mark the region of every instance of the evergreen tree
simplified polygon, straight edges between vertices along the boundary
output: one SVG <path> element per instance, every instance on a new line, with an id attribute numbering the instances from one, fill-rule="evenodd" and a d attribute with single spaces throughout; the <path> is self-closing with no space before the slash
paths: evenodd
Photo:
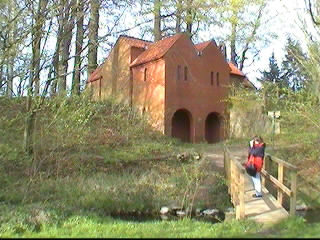
<path id="1" fill-rule="evenodd" d="M 261 71 L 262 76 L 259 80 L 263 82 L 267 82 L 275 84 L 279 87 L 281 88 L 288 87 L 288 83 L 284 78 L 284 76 L 280 68 L 279 67 L 274 55 L 274 51 L 269 59 L 269 70 L 267 70 Z"/>
<path id="2" fill-rule="evenodd" d="M 302 50 L 299 42 L 295 41 L 288 37 L 287 42 L 285 49 L 286 52 L 284 61 L 282 63 L 283 80 L 288 83 L 288 84 L 293 91 L 297 91 L 304 87 L 306 79 L 306 72 L 305 74 L 304 68 L 300 61 L 302 61 L 306 60 L 306 56 L 303 52 Z"/>

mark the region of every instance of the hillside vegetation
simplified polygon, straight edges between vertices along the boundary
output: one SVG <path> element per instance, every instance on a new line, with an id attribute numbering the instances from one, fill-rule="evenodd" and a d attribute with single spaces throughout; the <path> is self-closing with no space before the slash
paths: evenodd
<path id="1" fill-rule="evenodd" d="M 187 144 L 165 136 L 153 130 L 147 123 L 146 118 L 127 106 L 111 99 L 101 102 L 94 102 L 84 94 L 80 97 L 48 99 L 37 113 L 36 130 L 34 137 L 34 151 L 31 157 L 24 153 L 22 146 L 25 114 L 25 102 L 23 98 L 0 98 L 0 162 L 0 205 L 0 232 L 2 237 L 60 237 L 64 236 L 85 237 L 157 237 L 161 236 L 174 237 L 223 237 L 290 236 L 299 229 L 307 229 L 302 236 L 315 236 L 319 233 L 317 225 L 307 225 L 299 217 L 283 222 L 281 230 L 276 226 L 264 231 L 262 226 L 249 221 L 231 221 L 213 224 L 190 219 L 162 222 L 154 218 L 162 206 L 177 205 L 185 209 L 208 208 L 217 208 L 223 210 L 231 206 L 224 178 L 220 172 L 210 172 L 202 160 L 192 157 L 195 152 L 201 152 L 208 148 L 222 148 L 222 144 L 211 145 L 203 144 Z M 268 144 L 267 151 L 299 166 L 299 178 L 304 179 L 298 183 L 298 200 L 314 207 L 319 206 L 318 190 L 312 190 L 317 184 L 318 157 L 319 150 L 312 143 L 319 140 L 317 125 L 316 111 L 307 105 L 285 105 L 281 110 L 281 133 L 274 138 L 275 147 L 272 146 L 272 135 L 260 133 Z M 214 181 L 210 190 L 210 199 L 194 201 L 199 185 L 206 178 L 210 178 Z M 138 223 L 117 219 L 125 216 L 141 216 L 141 220 L 147 217 L 155 219 L 145 223 Z M 248 92 L 240 92 L 234 98 L 241 96 L 244 105 L 260 96 Z M 246 146 L 248 138 L 227 140 L 228 145 Z M 179 161 L 175 156 L 182 152 L 188 152 L 190 157 L 184 161 Z M 241 104 L 232 103 L 234 107 L 241 108 Z"/>
<path id="2" fill-rule="evenodd" d="M 222 210 L 231 206 L 223 176 L 218 173 L 206 171 L 202 161 L 193 157 L 195 149 L 192 144 L 184 144 L 177 140 L 165 136 L 151 129 L 147 123 L 146 118 L 128 107 L 111 99 L 101 102 L 94 102 L 84 94 L 80 97 L 47 99 L 41 110 L 37 112 L 36 129 L 34 137 L 34 151 L 31 157 L 22 151 L 25 113 L 25 102 L 23 98 L 12 99 L 0 98 L 0 131 L 1 135 L 0 146 L 0 199 L 2 206 L 0 212 L 1 231 L 22 234 L 26 231 L 39 231 L 44 224 L 56 224 L 72 216 L 95 215 L 102 217 L 131 215 L 136 216 L 158 216 L 161 206 L 175 205 L 184 208 L 218 208 Z M 194 201 L 195 192 L 199 184 L 205 177 L 209 177 L 216 183 L 210 192 L 214 197 L 209 201 Z M 189 157 L 183 161 L 178 161 L 176 154 L 187 151 Z"/>

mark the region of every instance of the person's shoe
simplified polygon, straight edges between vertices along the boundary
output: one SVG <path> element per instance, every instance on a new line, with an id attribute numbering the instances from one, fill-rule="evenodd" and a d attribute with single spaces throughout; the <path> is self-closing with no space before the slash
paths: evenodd
<path id="1" fill-rule="evenodd" d="M 254 194 L 251 196 L 254 198 L 262 198 L 262 195 L 258 195 Z"/>

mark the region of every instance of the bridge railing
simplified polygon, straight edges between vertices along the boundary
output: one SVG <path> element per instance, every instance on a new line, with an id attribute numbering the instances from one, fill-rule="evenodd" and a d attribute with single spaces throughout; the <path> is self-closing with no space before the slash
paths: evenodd
<path id="1" fill-rule="evenodd" d="M 296 207 L 297 185 L 297 172 L 298 168 L 296 166 L 276 157 L 272 156 L 268 153 L 265 155 L 263 167 L 261 172 L 262 178 L 262 184 L 265 188 L 266 179 L 270 180 L 274 184 L 277 189 L 277 200 L 279 204 L 283 205 L 283 194 L 286 194 L 290 199 L 290 203 L 289 214 L 293 217 L 296 213 Z M 290 178 L 290 187 L 287 187 L 284 183 L 284 172 L 285 170 L 289 172 Z M 271 162 L 277 163 L 277 178 L 271 175 Z"/>
<path id="2" fill-rule="evenodd" d="M 224 149 L 224 161 L 225 175 L 227 180 L 228 188 L 228 192 L 231 197 L 231 201 L 235 207 L 236 211 L 236 219 L 243 219 L 245 216 L 245 202 L 244 198 L 245 190 L 245 170 L 244 168 L 239 161 L 232 156 L 228 148 L 226 146 Z"/>
<path id="3" fill-rule="evenodd" d="M 271 155 L 267 153 L 265 156 L 263 167 L 261 171 L 262 181 L 262 186 L 265 187 L 266 179 L 270 180 L 274 184 L 277 189 L 277 200 L 279 204 L 283 205 L 283 195 L 284 193 L 288 195 L 290 199 L 290 208 L 289 213 L 291 216 L 295 215 L 296 209 L 297 180 L 297 167 L 291 164 Z M 236 219 L 241 219 L 245 217 L 245 208 L 244 206 L 245 202 L 244 198 L 245 192 L 245 177 L 246 171 L 237 158 L 230 153 L 229 149 L 225 145 L 224 150 L 224 161 L 225 175 L 227 180 L 228 188 L 228 192 L 231 196 L 231 200 L 236 209 Z M 284 169 L 290 170 L 290 187 L 284 186 Z M 278 172 L 277 177 L 273 176 L 270 172 L 271 162 L 275 162 L 278 166 Z"/>

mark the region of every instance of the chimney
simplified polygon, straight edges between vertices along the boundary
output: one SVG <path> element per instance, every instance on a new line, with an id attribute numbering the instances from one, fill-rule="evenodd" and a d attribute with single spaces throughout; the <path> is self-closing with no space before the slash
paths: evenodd
<path id="1" fill-rule="evenodd" d="M 219 45 L 219 48 L 222 53 L 223 56 L 226 61 L 227 61 L 227 55 L 226 46 L 222 41 Z"/>

